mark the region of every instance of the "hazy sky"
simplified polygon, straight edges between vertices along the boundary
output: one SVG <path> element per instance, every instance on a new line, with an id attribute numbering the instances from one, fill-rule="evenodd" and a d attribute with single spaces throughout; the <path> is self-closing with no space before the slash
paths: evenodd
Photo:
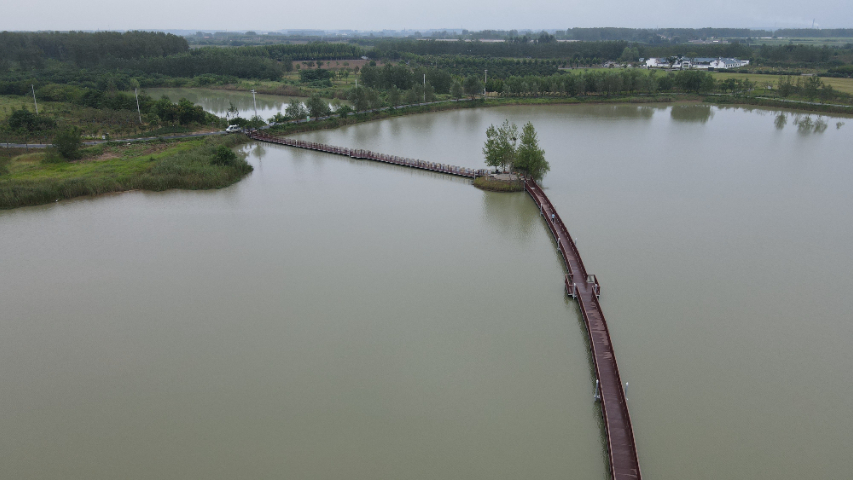
<path id="1" fill-rule="evenodd" d="M 466 0 L 432 0 L 423 2 L 391 0 L 325 0 L 321 1 L 267 0 L 210 0 L 191 2 L 184 0 L 149 0 L 144 2 L 120 0 L 0 0 L 0 30 L 68 30 L 187 29 L 272 30 L 305 28 L 374 30 L 389 29 L 467 28 L 471 30 L 494 29 L 564 29 L 570 27 L 614 26 L 623 27 L 750 27 L 755 28 L 810 27 L 813 19 L 823 28 L 853 27 L 853 4 L 848 0 L 712 0 L 694 1 L 664 0 L 613 0 L 606 2 L 583 0 Z"/>

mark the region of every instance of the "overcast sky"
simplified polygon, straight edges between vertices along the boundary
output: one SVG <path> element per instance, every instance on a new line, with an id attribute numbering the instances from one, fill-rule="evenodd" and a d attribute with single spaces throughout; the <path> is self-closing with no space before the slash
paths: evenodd
<path id="1" fill-rule="evenodd" d="M 496 29 L 563 29 L 571 27 L 742 27 L 755 28 L 810 27 L 813 19 L 823 28 L 853 28 L 853 4 L 848 0 L 715 0 L 695 1 L 667 0 L 613 0 L 604 2 L 587 0 L 440 0 L 420 1 L 380 0 L 252 0 L 210 0 L 191 2 L 184 0 L 149 0 L 144 2 L 121 0 L 0 0 L 0 30 L 88 30 L 177 29 L 238 30 L 323 29 L 390 30 L 439 28 Z"/>

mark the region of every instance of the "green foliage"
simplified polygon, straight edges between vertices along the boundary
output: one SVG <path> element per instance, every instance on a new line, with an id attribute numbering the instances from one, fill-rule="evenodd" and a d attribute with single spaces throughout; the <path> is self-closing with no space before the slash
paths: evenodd
<path id="1" fill-rule="evenodd" d="M 488 166 L 497 167 L 501 166 L 504 170 L 508 167 L 514 164 L 516 157 L 516 145 L 518 138 L 518 129 L 515 124 L 505 120 L 501 126 L 497 127 L 490 125 L 486 132 L 487 139 L 482 150 L 485 157 L 485 162 Z"/>
<path id="2" fill-rule="evenodd" d="M 575 55 L 585 58 L 617 58 L 628 44 L 624 41 L 602 42 L 545 42 L 541 43 L 525 42 L 502 42 L 498 43 L 476 42 L 452 42 L 386 39 L 374 41 L 374 49 L 366 53 L 372 58 L 386 58 L 397 59 L 408 53 L 423 56 L 471 55 L 480 57 L 505 58 L 566 58 Z"/>
<path id="3" fill-rule="evenodd" d="M 451 97 L 458 100 L 462 97 L 464 93 L 462 83 L 457 80 L 454 80 L 450 88 L 450 93 Z"/>
<path id="4" fill-rule="evenodd" d="M 397 106 L 401 104 L 402 100 L 402 94 L 395 84 L 388 91 L 387 99 L 389 104 L 393 106 Z"/>
<path id="5" fill-rule="evenodd" d="M 44 115 L 37 115 L 24 108 L 18 110 L 14 110 L 7 120 L 8 126 L 12 131 L 31 134 L 37 132 L 51 129 L 56 126 L 56 122 L 52 119 Z"/>
<path id="6" fill-rule="evenodd" d="M 514 167 L 518 170 L 524 172 L 539 182 L 551 168 L 544 156 L 544 151 L 539 147 L 538 143 L 537 134 L 531 122 L 527 122 L 522 129 L 521 139 L 517 151 Z"/>
<path id="7" fill-rule="evenodd" d="M 0 32 L 0 60 L 4 59 L 17 61 L 26 69 L 43 67 L 45 59 L 49 59 L 67 62 L 83 67 L 91 67 L 111 59 L 138 59 L 187 52 L 189 48 L 187 41 L 180 36 L 156 32 L 129 31 L 124 33 L 114 32 L 5 32 Z"/>
<path id="8" fill-rule="evenodd" d="M 197 106 L 185 98 L 181 98 L 177 104 L 173 104 L 168 97 L 164 96 L 151 106 L 151 110 L 158 116 L 161 121 L 176 124 L 180 124 L 184 125 L 194 123 L 202 123 L 206 122 L 208 115 L 201 106 Z"/>
<path id="9" fill-rule="evenodd" d="M 74 160 L 80 158 L 80 150 L 82 147 L 81 133 L 79 129 L 75 127 L 70 127 L 62 130 L 55 136 L 53 144 L 58 153 L 66 160 Z"/>
<path id="10" fill-rule="evenodd" d="M 7 181 L 0 182 L 0 209 L 48 203 L 61 199 L 135 189 L 159 191 L 176 188 L 187 189 L 203 189 L 220 188 L 233 184 L 251 171 L 252 167 L 241 157 L 226 165 L 213 163 L 220 146 L 228 150 L 246 139 L 241 136 L 223 136 L 179 143 L 164 153 L 128 159 L 117 159 L 104 161 L 42 166 L 37 173 L 24 178 L 18 178 L 13 173 Z"/>
<path id="11" fill-rule="evenodd" d="M 372 109 L 381 106 L 381 101 L 377 91 L 371 88 L 362 86 L 351 88 L 347 96 L 348 100 L 352 103 L 355 111 L 359 112 Z"/>
<path id="12" fill-rule="evenodd" d="M 215 165 L 235 167 L 240 160 L 236 153 L 226 146 L 224 145 L 218 145 L 212 154 L 211 164 Z"/>
<path id="13" fill-rule="evenodd" d="M 319 68 L 315 69 L 304 69 L 299 72 L 300 81 L 304 83 L 321 83 L 331 85 L 329 81 L 334 75 L 332 71 Z"/>
<path id="14" fill-rule="evenodd" d="M 448 93 L 452 80 L 450 73 L 445 69 L 417 67 L 419 68 L 411 68 L 404 64 L 391 65 L 387 64 L 381 67 L 366 65 L 361 71 L 361 82 L 364 86 L 381 90 L 388 90 L 395 87 L 401 90 L 408 90 L 418 85 L 422 86 L 424 81 L 433 86 L 436 92 L 443 94 Z"/>
<path id="15" fill-rule="evenodd" d="M 306 103 L 307 108 L 310 116 L 315 118 L 329 115 L 331 111 L 327 100 L 323 99 L 319 94 L 315 94 L 310 97 Z"/>
<path id="16" fill-rule="evenodd" d="M 268 119 L 269 123 L 282 123 L 288 121 L 288 117 L 280 112 L 277 112 L 276 114 Z"/>
<path id="17" fill-rule="evenodd" d="M 483 93 L 483 84 L 478 77 L 473 75 L 465 78 L 463 85 L 463 89 L 466 95 L 468 95 L 471 99 Z"/>
<path id="18" fill-rule="evenodd" d="M 291 98 L 291 99 L 286 108 L 285 115 L 288 119 L 295 120 L 300 120 L 305 118 L 308 114 L 308 113 L 300 99 L 295 98 Z"/>
<path id="19" fill-rule="evenodd" d="M 341 118 L 347 118 L 353 111 L 352 107 L 348 105 L 343 105 L 337 109 L 336 112 Z"/>

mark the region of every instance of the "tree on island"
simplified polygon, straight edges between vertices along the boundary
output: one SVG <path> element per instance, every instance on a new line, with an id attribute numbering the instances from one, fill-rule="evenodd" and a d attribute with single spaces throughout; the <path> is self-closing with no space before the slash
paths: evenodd
<path id="1" fill-rule="evenodd" d="M 539 147 L 537 134 L 531 122 L 527 122 L 522 129 L 520 137 L 516 125 L 505 120 L 500 127 L 491 126 L 486 130 L 487 139 L 482 150 L 485 157 L 486 164 L 493 167 L 501 167 L 505 172 L 508 166 L 513 170 L 520 172 L 538 181 L 542 179 L 550 169 L 550 165 L 545 158 L 544 151 Z"/>
<path id="2" fill-rule="evenodd" d="M 487 139 L 482 151 L 485 157 L 486 165 L 494 167 L 500 167 L 505 171 L 514 164 L 516 153 L 516 143 L 518 139 L 518 129 L 516 125 L 505 120 L 501 126 L 496 128 L 493 124 L 489 126 L 486 132 Z"/>
<path id="3" fill-rule="evenodd" d="M 544 151 L 539 146 L 536 132 L 531 122 L 528 122 L 522 129 L 520 144 L 516 152 L 516 156 L 514 168 L 524 173 L 535 180 L 540 181 L 551 168 L 544 156 Z"/>

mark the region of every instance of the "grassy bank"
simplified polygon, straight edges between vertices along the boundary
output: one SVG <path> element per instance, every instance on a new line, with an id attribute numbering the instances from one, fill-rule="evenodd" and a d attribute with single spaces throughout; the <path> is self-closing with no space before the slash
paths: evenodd
<path id="1" fill-rule="evenodd" d="M 77 161 L 53 163 L 46 161 L 51 152 L 28 153 L 0 156 L 0 209 L 42 204 L 75 197 L 139 189 L 157 191 L 172 189 L 209 189 L 226 187 L 238 181 L 252 170 L 251 166 L 240 156 L 223 159 L 216 154 L 220 147 L 230 149 L 246 141 L 244 136 L 234 135 L 189 140 L 139 143 L 130 145 L 107 144 L 85 149 L 83 158 Z"/>
<path id="2" fill-rule="evenodd" d="M 491 177 L 477 177 L 472 184 L 476 187 L 485 190 L 499 192 L 517 192 L 525 190 L 522 180 L 510 181 L 499 180 Z"/>

